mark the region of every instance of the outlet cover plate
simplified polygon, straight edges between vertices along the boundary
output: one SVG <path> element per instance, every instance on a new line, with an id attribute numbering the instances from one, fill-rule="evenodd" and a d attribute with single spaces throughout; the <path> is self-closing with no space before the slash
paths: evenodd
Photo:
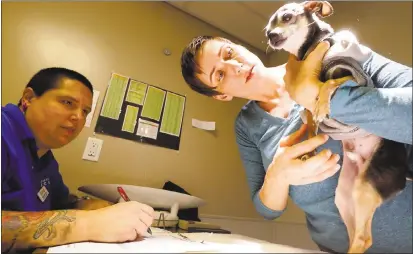
<path id="1" fill-rule="evenodd" d="M 89 137 L 86 144 L 84 152 L 82 157 L 84 160 L 97 161 L 99 160 L 99 158 L 102 146 L 103 146 L 103 140 L 91 137 Z"/>

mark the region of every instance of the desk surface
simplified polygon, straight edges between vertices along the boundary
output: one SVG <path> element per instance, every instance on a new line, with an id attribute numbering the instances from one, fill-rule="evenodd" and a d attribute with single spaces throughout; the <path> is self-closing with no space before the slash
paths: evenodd
<path id="1" fill-rule="evenodd" d="M 276 244 L 261 240 L 241 235 L 235 234 L 227 234 L 205 233 L 186 233 L 187 231 L 179 229 L 177 230 L 169 230 L 172 232 L 180 232 L 194 240 L 199 241 L 203 240 L 214 243 L 231 244 L 252 244 L 257 246 L 258 252 L 279 253 L 317 253 L 313 250 L 306 250 L 284 245 Z M 89 200 L 84 200 L 78 205 L 78 209 L 89 210 L 93 210 L 101 207 L 91 206 Z M 32 253 L 47 253 L 48 249 L 47 247 L 45 248 L 38 248 Z M 323 253 L 322 251 L 318 253 Z"/>
<path id="2" fill-rule="evenodd" d="M 316 251 L 312 250 L 307 250 L 284 245 L 276 244 L 236 234 L 222 234 L 200 233 L 186 233 L 182 234 L 189 238 L 193 241 L 203 241 L 214 244 L 220 244 L 231 245 L 230 250 L 236 250 L 237 253 L 248 251 L 246 252 L 263 253 L 317 253 Z M 35 250 L 35 253 L 47 253 L 47 248 Z M 322 253 L 324 252 L 319 251 L 318 253 Z"/>

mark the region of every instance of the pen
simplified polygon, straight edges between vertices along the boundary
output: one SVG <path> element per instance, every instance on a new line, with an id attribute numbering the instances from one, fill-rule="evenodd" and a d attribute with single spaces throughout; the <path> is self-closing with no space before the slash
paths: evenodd
<path id="1" fill-rule="evenodd" d="M 126 202 L 130 201 L 130 200 L 123 188 L 119 186 L 120 187 L 117 187 L 118 192 L 124 201 Z M 147 231 L 151 236 L 152 234 L 152 232 L 149 226 Z"/>

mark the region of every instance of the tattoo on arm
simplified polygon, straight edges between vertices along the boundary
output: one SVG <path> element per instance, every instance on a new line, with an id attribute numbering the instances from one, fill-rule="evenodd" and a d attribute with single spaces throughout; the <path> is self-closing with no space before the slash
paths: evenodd
<path id="1" fill-rule="evenodd" d="M 55 214 L 48 218 L 46 218 L 37 226 L 37 230 L 35 232 L 33 236 L 34 239 L 38 239 L 40 237 L 46 232 L 48 233 L 44 237 L 45 240 L 50 240 L 56 237 L 57 234 L 55 225 L 54 224 L 59 221 L 64 220 L 68 222 L 74 222 L 76 218 L 68 216 L 67 215 L 67 210 L 60 210 L 53 213 Z"/>
<path id="2" fill-rule="evenodd" d="M 2 253 L 8 253 L 14 246 L 17 240 L 18 235 L 26 228 L 28 227 L 28 222 L 24 217 L 24 216 L 19 215 L 15 215 L 3 216 L 3 211 L 2 213 L 2 226 L 1 224 L 2 232 L 1 234 L 2 238 Z M 11 242 L 5 242 L 4 240 L 5 234 L 8 234 L 12 236 Z"/>
<path id="3" fill-rule="evenodd" d="M 14 249 L 23 249 L 61 244 L 67 242 L 68 235 L 71 231 L 76 219 L 74 211 L 60 210 L 55 211 L 35 212 L 22 212 L 2 211 L 2 234 L 2 253 L 6 253 Z"/>

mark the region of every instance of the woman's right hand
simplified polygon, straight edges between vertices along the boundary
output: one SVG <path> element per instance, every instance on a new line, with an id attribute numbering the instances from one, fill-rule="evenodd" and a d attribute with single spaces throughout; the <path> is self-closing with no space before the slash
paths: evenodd
<path id="1" fill-rule="evenodd" d="M 289 185 L 303 185 L 322 181 L 332 176 L 340 169 L 340 165 L 338 163 L 340 157 L 336 154 L 332 154 L 330 150 L 324 150 L 304 161 L 299 158 L 313 151 L 318 147 L 326 143 L 329 137 L 324 134 L 318 135 L 302 142 L 298 143 L 306 132 L 307 125 L 303 124 L 297 131 L 283 139 L 280 143 L 280 145 L 267 172 L 266 177 L 272 178 L 276 178 L 278 182 L 283 182 Z"/>

